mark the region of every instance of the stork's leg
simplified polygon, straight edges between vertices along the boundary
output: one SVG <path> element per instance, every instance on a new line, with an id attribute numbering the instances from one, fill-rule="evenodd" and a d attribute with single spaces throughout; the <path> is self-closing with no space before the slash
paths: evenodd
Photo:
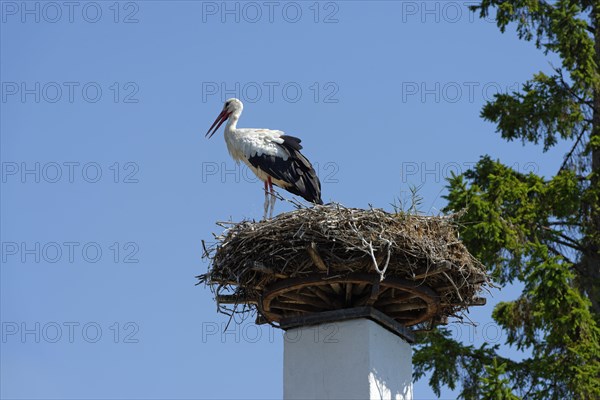
<path id="1" fill-rule="evenodd" d="M 263 220 L 266 220 L 269 206 L 269 186 L 267 181 L 265 181 L 264 184 L 265 197 L 264 208 L 264 213 Z"/>
<path id="2" fill-rule="evenodd" d="M 274 208 L 276 200 L 275 192 L 274 191 L 272 182 L 270 176 L 268 179 L 268 183 L 271 196 L 270 203 L 270 211 L 269 218 L 272 218 L 273 216 Z"/>

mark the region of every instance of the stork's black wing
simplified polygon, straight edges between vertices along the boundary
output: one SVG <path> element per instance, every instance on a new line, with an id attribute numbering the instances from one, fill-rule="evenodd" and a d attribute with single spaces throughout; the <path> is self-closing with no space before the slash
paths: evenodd
<path id="1" fill-rule="evenodd" d="M 318 204 L 323 204 L 321 197 L 321 187 L 320 182 L 311 164 L 306 157 L 299 152 L 302 148 L 300 139 L 292 136 L 282 135 L 283 143 L 278 145 L 285 149 L 289 156 L 286 161 L 282 158 L 265 154 L 252 156 L 248 160 L 252 166 L 260 169 L 278 180 L 286 182 L 288 184 L 284 189 L 294 194 L 302 197 L 306 200 Z"/>

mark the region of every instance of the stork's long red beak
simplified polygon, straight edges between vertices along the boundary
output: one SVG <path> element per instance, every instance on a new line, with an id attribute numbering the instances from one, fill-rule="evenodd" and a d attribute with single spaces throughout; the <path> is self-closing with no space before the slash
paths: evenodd
<path id="1" fill-rule="evenodd" d="M 229 112 L 225 109 L 224 108 L 211 126 L 207 132 L 205 136 L 209 138 L 210 139 L 223 123 L 227 120 L 231 113 Z"/>

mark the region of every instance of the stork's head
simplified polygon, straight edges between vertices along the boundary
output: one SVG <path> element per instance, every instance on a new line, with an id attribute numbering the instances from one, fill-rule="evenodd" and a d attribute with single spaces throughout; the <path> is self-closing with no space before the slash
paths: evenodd
<path id="1" fill-rule="evenodd" d="M 239 99 L 235 98 L 229 98 L 224 104 L 224 106 L 221 112 L 212 125 L 209 129 L 205 136 L 209 138 L 213 136 L 214 134 L 224 122 L 232 116 L 237 119 L 241 113 L 243 109 L 243 104 Z"/>

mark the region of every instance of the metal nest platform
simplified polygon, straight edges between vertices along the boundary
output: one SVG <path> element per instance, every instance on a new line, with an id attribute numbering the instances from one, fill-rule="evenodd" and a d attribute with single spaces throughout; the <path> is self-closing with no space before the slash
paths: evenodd
<path id="1" fill-rule="evenodd" d="M 454 216 L 426 216 L 403 213 L 389 213 L 380 209 L 352 209 L 334 203 L 285 213 L 271 220 L 234 223 L 219 223 L 225 230 L 211 247 L 205 247 L 204 257 L 211 260 L 209 272 L 198 277 L 200 283 L 208 284 L 215 293 L 219 311 L 228 314 L 258 312 L 257 322 L 267 322 L 285 329 L 297 326 L 361 317 L 370 318 L 411 341 L 405 328 L 430 329 L 437 324 L 446 323 L 448 316 L 460 317 L 469 306 L 485 304 L 485 299 L 477 296 L 489 282 L 484 267 L 470 254 L 459 239 Z"/>

